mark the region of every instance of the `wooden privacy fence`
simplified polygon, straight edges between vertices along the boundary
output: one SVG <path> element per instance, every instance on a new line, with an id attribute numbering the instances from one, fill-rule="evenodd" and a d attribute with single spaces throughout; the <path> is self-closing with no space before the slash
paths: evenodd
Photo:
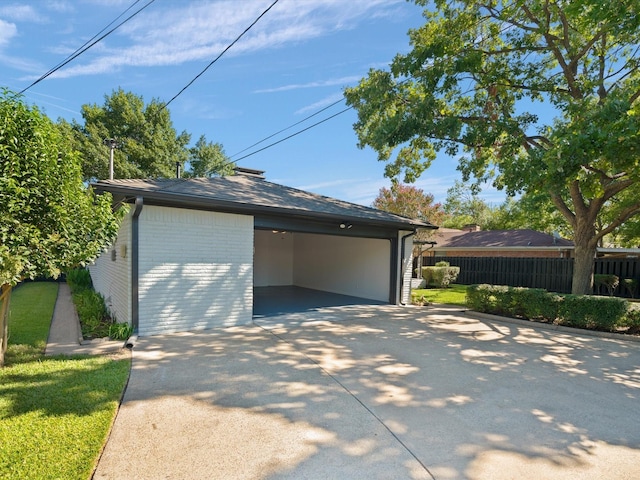
<path id="1" fill-rule="evenodd" d="M 460 272 L 456 283 L 468 285 L 485 283 L 496 285 L 506 285 L 518 287 L 542 288 L 552 292 L 565 293 L 570 293 L 571 289 L 573 269 L 573 258 L 528 258 L 506 257 L 423 257 L 423 266 L 431 266 L 440 261 L 447 261 L 450 265 L 460 267 Z M 630 278 L 640 281 L 640 259 L 635 258 L 619 259 L 612 259 L 600 258 L 595 261 L 595 274 L 615 274 L 621 279 Z M 629 297 L 627 290 L 620 284 L 614 292 L 615 296 Z M 638 296 L 638 290 L 633 295 Z"/>

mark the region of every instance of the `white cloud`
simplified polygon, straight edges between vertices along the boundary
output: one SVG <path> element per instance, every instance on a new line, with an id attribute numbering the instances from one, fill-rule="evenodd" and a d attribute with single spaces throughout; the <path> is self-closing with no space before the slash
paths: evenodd
<path id="1" fill-rule="evenodd" d="M 8 44 L 11 39 L 17 34 L 17 28 L 15 24 L 0 19 L 0 47 L 2 47 L 7 44 Z"/>
<path id="2" fill-rule="evenodd" d="M 0 6 L 0 17 L 7 18 L 14 21 L 42 23 L 46 22 L 48 19 L 32 7 L 28 5 L 24 5 L 15 3 L 15 4 Z"/>
<path id="3" fill-rule="evenodd" d="M 316 111 L 333 104 L 344 98 L 342 93 L 335 93 L 304 107 L 294 112 L 297 115 L 306 113 L 310 111 Z"/>
<path id="4" fill-rule="evenodd" d="M 319 81 L 309 82 L 301 84 L 291 84 L 273 88 L 257 90 L 253 93 L 270 93 L 287 91 L 301 89 L 316 88 L 340 85 L 341 86 L 346 86 L 352 83 L 360 81 L 362 77 L 360 76 L 348 76 L 339 78 Z"/>
<path id="5" fill-rule="evenodd" d="M 111 38 L 106 38 L 107 51 L 84 64 L 80 63 L 57 73 L 56 77 L 70 77 L 80 75 L 100 74 L 121 66 L 157 66 L 176 65 L 191 61 L 211 60 L 219 54 L 261 14 L 269 4 L 261 0 L 221 0 L 193 2 L 187 6 L 170 2 L 166 9 L 162 3 L 154 4 L 118 30 L 118 40 L 125 40 L 124 47 L 115 47 Z M 384 15 L 389 8 L 403 0 L 350 0 L 347 4 L 342 0 L 319 0 L 313 1 L 281 0 L 241 39 L 225 55 L 239 55 L 282 46 L 315 38 L 343 29 L 353 28 L 357 23 L 369 17 Z M 285 89 L 310 88 L 314 85 L 304 86 L 294 85 L 279 87 Z M 338 80 L 344 84 L 354 80 L 350 77 Z"/>

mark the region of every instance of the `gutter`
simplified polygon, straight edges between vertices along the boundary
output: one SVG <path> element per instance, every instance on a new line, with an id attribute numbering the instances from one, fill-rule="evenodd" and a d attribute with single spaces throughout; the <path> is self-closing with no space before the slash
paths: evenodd
<path id="1" fill-rule="evenodd" d="M 410 237 L 415 235 L 416 231 L 415 230 L 401 237 L 401 253 L 400 255 L 401 265 L 402 267 L 405 255 L 405 240 Z M 404 285 L 404 273 L 401 268 L 400 277 L 400 302 L 399 302 L 401 306 L 406 306 L 407 304 L 402 302 L 403 289 Z"/>
<path id="2" fill-rule="evenodd" d="M 126 342 L 126 348 L 133 348 L 138 337 L 139 325 L 139 235 L 139 217 L 143 208 L 143 196 L 137 196 L 135 200 L 135 207 L 132 215 L 131 250 L 131 318 L 133 334 Z"/>

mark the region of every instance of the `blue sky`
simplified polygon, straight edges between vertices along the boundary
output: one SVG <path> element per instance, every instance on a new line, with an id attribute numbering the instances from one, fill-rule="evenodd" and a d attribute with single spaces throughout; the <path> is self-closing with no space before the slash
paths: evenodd
<path id="1" fill-rule="evenodd" d="M 234 154 L 341 99 L 343 87 L 356 85 L 370 68 L 385 68 L 396 53 L 409 51 L 407 31 L 424 23 L 420 7 L 404 0 L 280 0 L 261 20 L 193 84 L 169 105 L 175 130 L 191 132 L 193 143 L 204 133 L 209 141 L 222 143 L 226 154 L 236 159 L 345 109 L 343 102 L 241 154 Z M 274 0 L 157 0 L 131 20 L 56 73 L 26 91 L 25 100 L 41 107 L 49 117 L 81 120 L 81 104 L 104 104 L 104 97 L 119 87 L 145 98 L 169 101 L 256 19 Z M 270 181 L 369 206 L 381 187 L 391 184 L 383 175 L 384 166 L 372 149 L 357 149 L 357 138 L 352 127 L 357 115 L 352 109 L 301 134 L 238 162 L 240 166 L 265 170 Z M 135 0 L 39 0 L 14 2 L 5 0 L 0 5 L 0 84 L 18 92 L 63 60 L 133 4 Z M 459 177 L 456 160 L 442 155 L 415 185 L 444 202 L 448 190 Z M 488 188 L 482 195 L 489 203 L 499 204 L 505 196 Z M 126 16 L 148 3 L 140 0 Z"/>

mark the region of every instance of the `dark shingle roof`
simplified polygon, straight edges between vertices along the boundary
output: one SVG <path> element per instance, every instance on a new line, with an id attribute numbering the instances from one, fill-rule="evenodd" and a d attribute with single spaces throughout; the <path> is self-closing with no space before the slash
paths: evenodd
<path id="1" fill-rule="evenodd" d="M 573 242 L 569 240 L 558 238 L 548 234 L 528 229 L 522 229 L 518 230 L 492 230 L 473 232 L 461 232 L 457 234 L 448 233 L 445 238 L 436 238 L 438 248 L 482 248 L 493 247 L 497 248 L 516 247 L 573 247 Z"/>
<path id="2" fill-rule="evenodd" d="M 145 199 L 145 203 L 150 203 L 187 208 L 200 208 L 250 214 L 292 215 L 306 218 L 325 219 L 335 219 L 347 221 L 366 221 L 370 224 L 400 228 L 437 228 L 430 224 L 371 208 L 281 185 L 254 177 L 243 175 L 234 175 L 224 177 L 185 179 L 143 179 L 103 180 L 92 184 L 95 190 L 111 192 L 116 199 L 130 198 L 140 195 Z"/>

